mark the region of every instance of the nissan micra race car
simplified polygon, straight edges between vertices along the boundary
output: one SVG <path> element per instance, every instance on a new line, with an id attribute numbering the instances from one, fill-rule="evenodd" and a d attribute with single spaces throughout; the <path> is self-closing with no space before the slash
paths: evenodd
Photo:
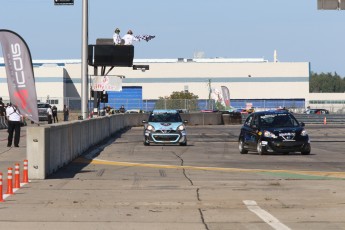
<path id="1" fill-rule="evenodd" d="M 148 121 L 144 120 L 144 145 L 150 145 L 150 143 L 163 144 L 172 144 L 187 145 L 187 136 L 185 126 L 186 121 L 182 121 L 180 114 L 175 110 L 153 110 L 149 116 Z"/>
<path id="2" fill-rule="evenodd" d="M 242 126 L 238 141 L 239 150 L 241 154 L 245 154 L 249 151 L 255 151 L 259 154 L 278 152 L 280 153 L 299 152 L 304 155 L 310 154 L 311 150 L 310 142 L 308 134 L 304 126 L 305 126 L 303 122 L 299 123 L 293 115 L 286 111 L 263 111 L 261 112 L 256 112 L 249 115 Z"/>

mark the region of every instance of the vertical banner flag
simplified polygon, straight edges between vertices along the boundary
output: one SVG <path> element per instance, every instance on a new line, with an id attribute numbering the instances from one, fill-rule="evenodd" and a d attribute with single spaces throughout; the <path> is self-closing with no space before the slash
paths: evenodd
<path id="1" fill-rule="evenodd" d="M 225 86 L 221 86 L 223 97 L 225 104 L 227 108 L 230 108 L 230 94 L 229 89 Z"/>
<path id="2" fill-rule="evenodd" d="M 8 88 L 11 103 L 17 107 L 22 115 L 33 121 L 37 123 L 39 122 L 38 118 L 37 99 L 34 76 L 31 56 L 30 51 L 26 43 L 19 35 L 12 31 L 8 30 L 0 30 L 0 45 L 1 43 L 4 59 L 6 72 L 7 76 Z"/>

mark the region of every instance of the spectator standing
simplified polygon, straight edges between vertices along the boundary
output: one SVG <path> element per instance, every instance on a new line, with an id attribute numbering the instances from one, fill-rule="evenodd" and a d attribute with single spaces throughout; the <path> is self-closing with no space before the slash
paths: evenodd
<path id="1" fill-rule="evenodd" d="M 52 114 L 54 123 L 58 123 L 57 108 L 55 105 L 52 107 Z"/>
<path id="2" fill-rule="evenodd" d="M 13 135 L 14 133 L 14 147 L 19 147 L 20 138 L 21 124 L 22 116 L 16 107 L 16 106 L 9 104 L 9 105 L 6 109 L 6 114 L 8 121 L 8 142 L 7 147 L 12 147 Z"/>
<path id="3" fill-rule="evenodd" d="M 53 113 L 52 115 L 52 109 L 50 105 L 47 110 L 48 122 L 48 124 L 52 124 L 52 117 Z"/>
<path id="4" fill-rule="evenodd" d="M 68 121 L 69 117 L 69 110 L 67 106 L 65 104 L 63 110 L 64 117 L 64 121 Z"/>
<path id="5" fill-rule="evenodd" d="M 2 100 L 2 97 L 0 97 L 0 116 L 6 116 L 6 111 L 5 106 Z"/>
<path id="6" fill-rule="evenodd" d="M 120 33 L 120 29 L 118 28 L 116 28 L 113 35 L 113 41 L 115 45 L 121 45 L 123 44 L 123 40 L 121 38 Z"/>
<path id="7" fill-rule="evenodd" d="M 120 113 L 125 113 L 125 110 L 124 105 L 121 105 L 121 106 L 119 110 Z"/>
<path id="8" fill-rule="evenodd" d="M 137 39 L 137 38 L 133 36 L 133 34 L 132 30 L 129 30 L 126 35 L 125 34 L 122 38 L 124 41 L 124 45 L 132 45 L 133 43 L 133 41 L 139 41 L 139 39 Z"/>
<path id="9" fill-rule="evenodd" d="M 110 110 L 111 112 L 111 109 L 109 105 L 107 107 L 106 105 L 105 112 L 106 110 L 106 115 L 110 115 L 111 114 Z"/>

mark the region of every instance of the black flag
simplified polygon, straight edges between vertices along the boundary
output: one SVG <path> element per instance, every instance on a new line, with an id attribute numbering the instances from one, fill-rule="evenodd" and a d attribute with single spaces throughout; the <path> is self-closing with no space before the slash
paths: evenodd
<path id="1" fill-rule="evenodd" d="M 7 77 L 9 96 L 10 94 L 10 100 L 12 104 L 16 105 L 22 115 L 27 117 L 34 122 L 38 123 L 38 118 L 37 99 L 34 76 L 31 56 L 30 51 L 26 43 L 19 35 L 12 31 L 8 30 L 0 30 L 0 43 L 2 47 Z"/>

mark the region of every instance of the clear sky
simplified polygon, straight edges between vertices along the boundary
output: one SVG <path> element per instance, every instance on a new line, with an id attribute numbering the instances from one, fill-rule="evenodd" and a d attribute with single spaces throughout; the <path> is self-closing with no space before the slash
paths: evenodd
<path id="1" fill-rule="evenodd" d="M 89 0 L 89 44 L 95 44 L 97 38 L 111 38 L 116 27 L 121 29 L 122 36 L 131 28 L 136 36 L 146 34 L 157 36 L 149 42 L 142 41 L 135 44 L 135 58 L 193 58 L 195 52 L 204 52 L 206 58 L 222 57 L 227 58 L 263 58 L 273 62 L 273 52 L 277 50 L 279 62 L 310 62 L 312 72 L 335 72 L 345 77 L 345 11 L 323 11 L 317 10 L 317 0 L 186 0 L 176 0 L 172 1 L 162 0 L 133 0 L 129 1 L 111 0 Z M 0 29 L 8 29 L 14 31 L 23 37 L 29 46 L 33 59 L 81 59 L 82 11 L 82 0 L 75 0 L 74 6 L 54 6 L 54 0 L 0 0 Z"/>

